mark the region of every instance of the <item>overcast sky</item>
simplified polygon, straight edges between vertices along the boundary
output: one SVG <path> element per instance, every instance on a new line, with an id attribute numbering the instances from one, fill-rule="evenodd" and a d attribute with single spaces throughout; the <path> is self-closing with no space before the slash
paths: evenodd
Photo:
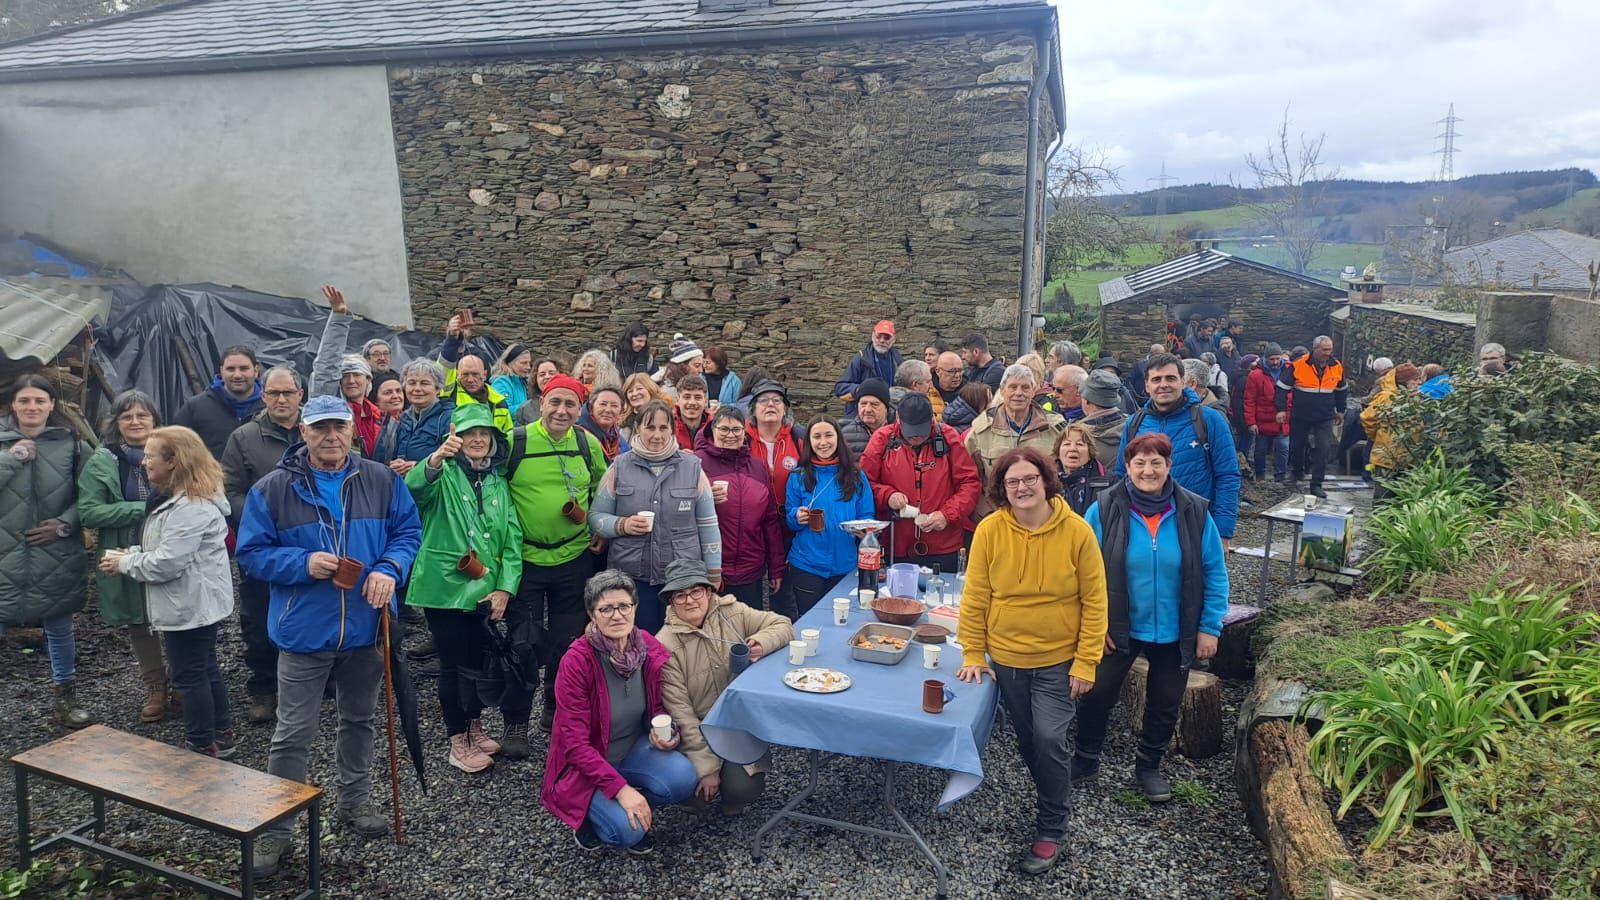
<path id="1" fill-rule="evenodd" d="M 1600 0 L 1317 0 L 1274 4 L 1265 0 L 1051 0 L 1060 8 L 1068 141 L 1102 149 L 1130 192 L 1151 189 L 1163 163 L 1178 183 L 1226 182 L 1231 172 L 1242 179 L 1244 154 L 1263 151 L 1288 106 L 1292 133 L 1327 134 L 1323 162 L 1337 166 L 1346 177 L 1382 180 L 1426 180 L 1438 173 L 1441 120 L 1453 101 L 1458 122 L 1454 175 L 1580 166 L 1600 173 L 1600 74 L 1594 63 L 1600 32 Z"/>

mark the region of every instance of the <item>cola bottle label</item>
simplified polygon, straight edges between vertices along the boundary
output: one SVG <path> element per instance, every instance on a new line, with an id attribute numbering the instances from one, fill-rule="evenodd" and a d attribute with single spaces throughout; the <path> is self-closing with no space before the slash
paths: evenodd
<path id="1" fill-rule="evenodd" d="M 858 553 L 858 569 L 875 571 L 881 567 L 882 557 L 882 548 L 859 548 Z"/>

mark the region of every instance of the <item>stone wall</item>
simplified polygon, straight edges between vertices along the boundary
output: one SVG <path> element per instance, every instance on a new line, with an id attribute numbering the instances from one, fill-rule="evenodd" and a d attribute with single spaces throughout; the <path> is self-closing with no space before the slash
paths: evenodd
<path id="1" fill-rule="evenodd" d="M 1002 348 L 1013 342 L 1022 264 L 1028 87 L 1037 63 L 1033 40 L 1020 33 L 662 53 L 419 66 L 391 70 L 392 110 L 409 255 L 411 291 L 419 327 L 438 328 L 456 307 L 471 306 L 482 329 L 547 350 L 610 346 L 627 323 L 643 320 L 662 349 L 674 331 L 728 348 L 737 372 L 759 363 L 780 372 L 808 408 L 817 409 L 850 356 L 866 344 L 872 323 L 887 316 L 898 324 L 902 349 L 914 353 L 934 333 L 957 338 L 980 327 Z"/>
<path id="2" fill-rule="evenodd" d="M 1476 324 L 1474 315 L 1436 310 L 1427 307 L 1384 304 L 1375 306 L 1351 304 L 1343 357 L 1359 390 L 1366 386 L 1365 363 L 1368 358 L 1388 357 L 1397 363 L 1410 361 L 1416 364 L 1439 363 L 1454 371 L 1463 369 L 1476 359 L 1474 336 Z"/>
<path id="3" fill-rule="evenodd" d="M 1600 303 L 1578 295 L 1519 292 L 1483 292 L 1478 295 L 1476 345 L 1492 342 L 1503 344 L 1512 356 L 1529 351 L 1549 352 L 1590 365 L 1600 365 Z"/>
<path id="4" fill-rule="evenodd" d="M 1244 265 L 1229 265 L 1176 283 L 1166 288 L 1101 307 L 1102 352 L 1111 352 L 1128 364 L 1146 355 L 1150 344 L 1163 339 L 1168 321 L 1175 321 L 1191 306 L 1207 307 L 1203 312 L 1241 319 L 1246 324 L 1245 350 L 1253 353 L 1262 342 L 1277 342 L 1287 349 L 1296 344 L 1307 344 L 1314 336 L 1329 332 L 1328 316 L 1341 292 L 1332 286 L 1322 289 Z"/>

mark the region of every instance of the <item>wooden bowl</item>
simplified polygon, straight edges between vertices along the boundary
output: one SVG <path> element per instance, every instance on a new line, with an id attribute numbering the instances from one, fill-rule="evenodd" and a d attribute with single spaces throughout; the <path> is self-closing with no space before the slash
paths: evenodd
<path id="1" fill-rule="evenodd" d="M 946 627 L 936 624 L 923 624 L 915 626 L 913 640 L 920 643 L 937 644 L 946 642 L 951 632 Z"/>
<path id="2" fill-rule="evenodd" d="M 878 621 L 896 625 L 909 626 L 916 622 L 926 612 L 926 607 L 919 601 L 912 598 L 901 597 L 875 598 L 870 605 Z"/>

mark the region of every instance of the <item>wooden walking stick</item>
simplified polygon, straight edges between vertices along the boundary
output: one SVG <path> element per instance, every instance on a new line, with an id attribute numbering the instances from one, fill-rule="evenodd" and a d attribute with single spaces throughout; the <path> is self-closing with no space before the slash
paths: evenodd
<path id="1" fill-rule="evenodd" d="M 387 714 L 387 727 L 394 831 L 395 841 L 398 845 L 404 843 L 398 770 L 398 762 L 395 729 L 395 698 L 393 686 L 390 621 L 388 610 L 384 609 L 381 615 L 381 626 L 383 638 L 385 699 Z"/>

